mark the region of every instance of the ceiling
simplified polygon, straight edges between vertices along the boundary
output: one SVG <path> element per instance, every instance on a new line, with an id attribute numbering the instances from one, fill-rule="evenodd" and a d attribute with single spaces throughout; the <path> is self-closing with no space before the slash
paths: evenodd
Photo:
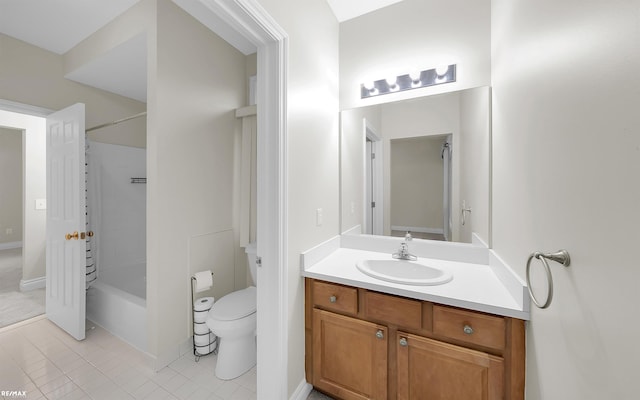
<path id="1" fill-rule="evenodd" d="M 135 4 L 140 0 L 0 0 L 0 32 L 7 35 L 58 54 L 64 54 Z M 146 42 L 143 37 L 137 36 L 64 76 L 69 79 L 144 102 L 146 102 Z M 327 0 L 338 21 L 342 22 L 403 0 Z M 255 51 L 253 45 L 241 39 L 230 26 L 220 19 L 199 20 L 246 55 Z M 174 0 L 175 3 L 193 15 L 204 6 L 199 0 Z"/>

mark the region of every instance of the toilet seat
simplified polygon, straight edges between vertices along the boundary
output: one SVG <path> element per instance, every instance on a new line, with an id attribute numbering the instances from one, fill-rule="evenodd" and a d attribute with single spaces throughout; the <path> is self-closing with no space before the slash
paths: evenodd
<path id="1" fill-rule="evenodd" d="M 256 312 L 256 286 L 250 286 L 248 288 L 233 292 L 223 297 L 218 301 L 214 303 L 209 312 L 208 318 L 220 321 L 228 321 L 237 320 Z"/>

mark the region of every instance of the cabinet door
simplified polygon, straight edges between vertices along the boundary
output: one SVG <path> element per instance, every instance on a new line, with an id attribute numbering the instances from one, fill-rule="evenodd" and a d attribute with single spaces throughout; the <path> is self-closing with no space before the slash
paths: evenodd
<path id="1" fill-rule="evenodd" d="M 386 327 L 360 320 L 320 310 L 314 308 L 313 313 L 313 385 L 317 388 L 345 400 L 377 399 L 386 400 L 387 396 L 387 347 L 388 343 Z"/>
<path id="2" fill-rule="evenodd" d="M 397 352 L 398 400 L 456 400 L 460 399 L 469 400 L 503 400 L 504 388 L 504 370 L 503 359 L 481 352 L 409 334 L 398 332 Z"/>

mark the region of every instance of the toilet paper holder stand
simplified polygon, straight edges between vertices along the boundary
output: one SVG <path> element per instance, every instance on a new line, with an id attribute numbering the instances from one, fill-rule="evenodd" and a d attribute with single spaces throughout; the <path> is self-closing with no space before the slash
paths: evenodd
<path id="1" fill-rule="evenodd" d="M 209 350 L 207 353 L 203 354 L 197 352 L 196 339 L 195 327 L 197 323 L 194 319 L 193 324 L 194 326 L 192 339 L 193 345 L 193 353 L 195 357 L 195 361 L 198 362 L 200 357 L 204 355 L 212 354 L 217 354 L 218 350 L 219 341 L 215 338 L 215 343 L 209 343 Z M 196 313 L 195 312 L 195 292 L 194 287 L 196 283 L 196 277 L 192 275 L 190 280 L 191 294 L 191 298 L 192 312 Z M 216 346 L 211 350 L 211 345 Z M 211 272 L 212 278 L 213 276 L 213 272 Z"/>

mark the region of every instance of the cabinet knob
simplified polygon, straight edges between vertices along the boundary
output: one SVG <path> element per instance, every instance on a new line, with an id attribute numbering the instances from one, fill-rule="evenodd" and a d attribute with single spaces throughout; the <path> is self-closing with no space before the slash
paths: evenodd
<path id="1" fill-rule="evenodd" d="M 332 303 L 336 303 L 337 299 L 338 298 L 334 295 L 332 295 L 331 297 L 330 295 L 329 301 Z"/>
<path id="2" fill-rule="evenodd" d="M 473 328 L 469 325 L 464 325 L 463 330 L 464 333 L 468 335 L 470 335 L 474 333 L 474 332 Z"/>
<path id="3" fill-rule="evenodd" d="M 381 339 L 385 338 L 384 337 L 384 334 L 382 330 L 378 330 L 376 333 L 376 338 Z"/>
<path id="4" fill-rule="evenodd" d="M 408 342 L 406 338 L 402 337 L 403 338 L 400 338 L 399 342 L 400 346 L 404 347 L 408 346 Z"/>

